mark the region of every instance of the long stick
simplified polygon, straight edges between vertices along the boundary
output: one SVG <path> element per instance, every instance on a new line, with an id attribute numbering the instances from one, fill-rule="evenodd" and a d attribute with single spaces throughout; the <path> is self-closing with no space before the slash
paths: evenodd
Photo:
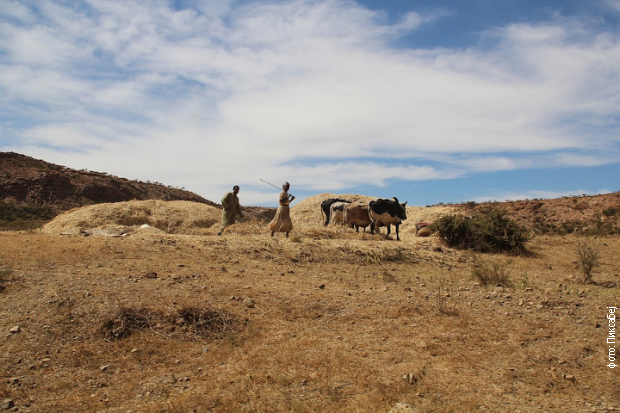
<path id="1" fill-rule="evenodd" d="M 268 184 L 277 189 L 281 189 L 274 185 L 269 182 L 259 178 L 259 180 L 263 182 Z"/>
<path id="2" fill-rule="evenodd" d="M 270 185 L 275 188 L 280 190 L 281 189 L 283 188 L 278 188 L 278 187 L 269 182 L 259 178 L 259 180 L 269 185 Z M 289 196 L 292 196 L 290 193 Z"/>

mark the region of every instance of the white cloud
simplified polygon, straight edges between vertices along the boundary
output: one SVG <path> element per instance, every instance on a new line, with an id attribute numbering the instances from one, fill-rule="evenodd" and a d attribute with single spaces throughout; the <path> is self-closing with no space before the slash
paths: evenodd
<path id="1" fill-rule="evenodd" d="M 619 144 L 617 120 L 612 117 L 620 111 L 620 37 L 614 33 L 593 33 L 573 20 L 539 25 L 517 24 L 493 32 L 498 46 L 490 49 L 412 50 L 390 48 L 390 41 L 438 17 L 411 12 L 393 24 L 386 23 L 382 15 L 345 0 L 237 3 L 230 1 L 196 1 L 191 8 L 173 10 L 166 1 L 132 1 L 90 0 L 78 7 L 40 0 L 36 11 L 12 0 L 0 15 L 0 106 L 24 125 L 9 128 L 22 145 L 54 162 L 76 165 L 88 157 L 89 169 L 135 174 L 154 171 L 159 182 L 177 172 L 189 177 L 185 186 L 200 185 L 200 179 L 220 179 L 226 189 L 232 181 L 256 181 L 259 173 L 298 174 L 298 182 L 311 189 L 337 190 L 365 183 L 382 186 L 390 179 L 422 180 L 455 176 L 470 170 L 507 170 L 535 165 L 590 165 L 613 161 L 613 157 L 596 152 Z M 428 165 L 441 158 L 449 165 L 446 171 Z M 205 171 L 209 177 L 191 178 L 192 171 Z M 61 147 L 61 153 L 37 147 Z M 25 104 L 29 113 L 16 113 Z M 589 153 L 577 155 L 573 151 L 584 149 Z"/>
<path id="2" fill-rule="evenodd" d="M 620 0 L 605 0 L 604 2 L 607 4 L 616 11 L 619 12 L 620 12 Z"/>

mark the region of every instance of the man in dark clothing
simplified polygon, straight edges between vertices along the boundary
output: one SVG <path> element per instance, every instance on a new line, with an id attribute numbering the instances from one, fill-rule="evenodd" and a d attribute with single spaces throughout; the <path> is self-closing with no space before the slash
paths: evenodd
<path id="1" fill-rule="evenodd" d="M 221 226 L 218 235 L 221 235 L 226 227 L 235 223 L 235 219 L 238 214 L 243 219 L 243 214 L 240 206 L 239 199 L 237 195 L 239 192 L 239 186 L 235 185 L 232 192 L 225 194 L 221 201 L 223 207 L 222 216 Z"/>

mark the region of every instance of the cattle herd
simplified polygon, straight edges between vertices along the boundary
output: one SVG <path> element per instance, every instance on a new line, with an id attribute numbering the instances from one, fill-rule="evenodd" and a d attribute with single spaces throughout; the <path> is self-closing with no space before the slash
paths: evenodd
<path id="1" fill-rule="evenodd" d="M 360 202 L 352 202 L 347 200 L 335 198 L 330 198 L 322 201 L 320 205 L 324 220 L 324 226 L 331 224 L 336 224 L 345 225 L 355 229 L 358 233 L 361 226 L 365 231 L 366 227 L 370 226 L 371 234 L 378 228 L 385 225 L 389 236 L 391 231 L 391 225 L 395 225 L 397 240 L 400 240 L 399 233 L 399 227 L 402 222 L 407 219 L 406 212 L 406 206 L 407 202 L 401 204 L 395 196 L 393 199 L 380 199 L 369 201 L 368 203 Z"/>

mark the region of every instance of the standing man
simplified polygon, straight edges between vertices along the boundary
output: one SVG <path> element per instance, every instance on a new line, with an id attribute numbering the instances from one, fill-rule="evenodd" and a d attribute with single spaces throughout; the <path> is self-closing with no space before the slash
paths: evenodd
<path id="1" fill-rule="evenodd" d="M 237 214 L 243 219 L 243 214 L 240 206 L 239 199 L 237 195 L 239 192 L 239 186 L 235 185 L 232 192 L 229 192 L 222 198 L 221 202 L 223 207 L 222 216 L 222 220 L 220 229 L 217 235 L 221 235 L 226 227 L 235 223 L 235 219 Z"/>

